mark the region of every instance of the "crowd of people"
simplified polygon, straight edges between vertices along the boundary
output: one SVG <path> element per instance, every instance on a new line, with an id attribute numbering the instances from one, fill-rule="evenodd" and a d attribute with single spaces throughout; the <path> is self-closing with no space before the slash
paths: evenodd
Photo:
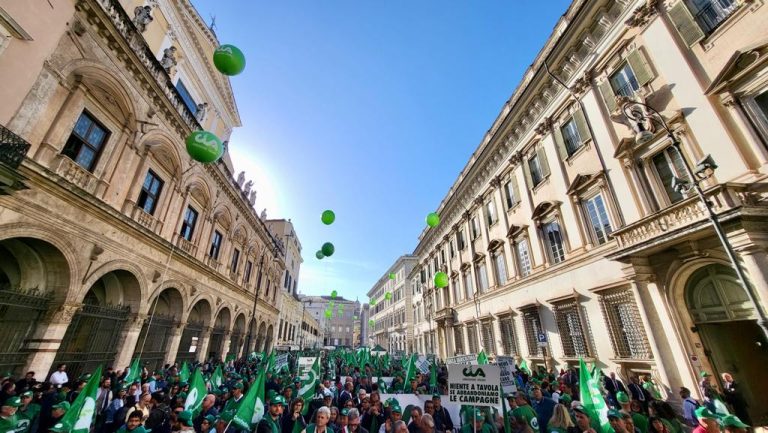
<path id="1" fill-rule="evenodd" d="M 433 373 L 408 375 L 400 365 L 375 370 L 370 364 L 348 365 L 340 358 L 329 363 L 329 354 L 323 354 L 324 376 L 316 382 L 311 399 L 298 393 L 304 383 L 298 373 L 296 356 L 290 355 L 288 368 L 266 372 L 264 411 L 260 421 L 252 425 L 251 432 L 260 433 L 601 433 L 600 420 L 580 402 L 579 373 L 576 367 L 557 372 L 516 370 L 516 392 L 503 394 L 504 408 L 462 406 L 457 417 L 442 405 L 448 382 L 446 365 L 436 365 Z M 206 380 L 207 393 L 197 411 L 184 410 L 191 384 L 184 381 L 178 365 L 172 364 L 151 372 L 144 368 L 140 375 L 107 368 L 100 379 L 90 433 L 168 433 L 172 432 L 219 433 L 243 433 L 248 432 L 232 421 L 259 371 L 267 368 L 265 359 L 251 358 L 225 363 L 192 364 L 191 369 L 199 369 Z M 723 377 L 724 389 L 719 391 L 708 374 L 702 372 L 700 386 L 702 401 L 694 399 L 686 387 L 679 390 L 681 409 L 676 410 L 656 384 L 647 376 L 631 377 L 626 384 L 614 374 L 600 374 L 600 388 L 609 409 L 606 417 L 614 433 L 745 433 L 751 426 L 746 403 L 732 377 L 726 373 Z M 15 379 L 7 374 L 0 377 L 0 433 L 30 433 L 71 432 L 72 426 L 60 423 L 91 377 L 87 374 L 75 379 L 68 377 L 65 365 L 60 365 L 46 380 L 38 381 L 34 371 Z M 419 394 L 422 404 L 404 406 L 398 397 L 404 394 Z M 210 379 L 217 366 L 223 373 L 221 386 L 215 386 Z M 372 379 L 381 376 L 395 377 L 390 385 Z"/>

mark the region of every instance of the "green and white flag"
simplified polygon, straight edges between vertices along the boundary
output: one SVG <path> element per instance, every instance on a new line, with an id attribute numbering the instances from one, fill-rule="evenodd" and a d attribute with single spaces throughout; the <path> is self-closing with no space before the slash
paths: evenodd
<path id="1" fill-rule="evenodd" d="M 96 410 L 96 401 L 98 394 L 99 384 L 102 374 L 102 368 L 100 365 L 89 379 L 84 389 L 80 392 L 68 411 L 53 428 L 58 431 L 68 431 L 71 433 L 88 433 L 95 418 Z"/>
<path id="2" fill-rule="evenodd" d="M 484 350 L 481 350 L 479 354 L 477 356 L 477 363 L 480 365 L 484 365 L 488 364 L 488 358 Z"/>
<path id="3" fill-rule="evenodd" d="M 222 372 L 221 367 L 219 364 L 214 371 L 211 377 L 211 384 L 216 388 L 220 388 L 220 387 L 223 383 L 223 376 Z"/>
<path id="4" fill-rule="evenodd" d="M 184 362 L 183 362 L 182 366 L 179 372 L 179 377 L 181 382 L 183 382 L 188 383 L 190 376 L 190 374 L 188 366 L 186 361 Z"/>
<path id="5" fill-rule="evenodd" d="M 406 371 L 405 377 L 403 385 L 403 393 L 410 392 L 410 381 L 416 377 L 416 373 L 417 369 L 416 364 L 417 355 L 413 354 L 407 358 L 407 364 L 405 365 Z"/>
<path id="6" fill-rule="evenodd" d="M 265 371 L 263 368 L 251 386 L 235 414 L 231 422 L 241 429 L 250 431 L 253 425 L 257 424 L 263 417 L 265 412 L 265 398 L 264 393 Z"/>
<path id="7" fill-rule="evenodd" d="M 131 384 L 140 379 L 141 374 L 140 359 L 136 358 L 130 365 L 128 373 L 125 378 L 124 381 L 125 384 Z"/>
<path id="8" fill-rule="evenodd" d="M 584 361 L 580 357 L 579 371 L 580 369 L 580 380 L 579 384 L 580 392 L 580 400 L 585 410 L 589 415 L 593 423 L 593 428 L 599 433 L 615 433 L 609 423 L 608 416 L 608 407 L 600 391 L 597 383 L 590 374 Z"/>
<path id="9" fill-rule="evenodd" d="M 205 383 L 199 368 L 195 370 L 186 400 L 185 399 L 184 409 L 192 412 L 193 416 L 197 416 L 201 409 L 203 401 L 207 394 Z"/>
<path id="10" fill-rule="evenodd" d="M 305 403 L 302 409 L 302 415 L 306 415 L 308 411 L 313 395 L 314 397 L 315 390 L 320 378 L 320 371 L 319 358 L 316 358 L 310 370 L 308 371 L 306 379 L 302 379 L 301 387 L 298 391 L 298 395 L 302 397 Z"/>

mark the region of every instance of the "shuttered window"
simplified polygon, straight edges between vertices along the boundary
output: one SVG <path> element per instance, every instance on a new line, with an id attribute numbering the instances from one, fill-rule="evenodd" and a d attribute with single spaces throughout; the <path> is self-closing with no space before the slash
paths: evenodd
<path id="1" fill-rule="evenodd" d="M 514 321 L 514 317 L 511 315 L 500 317 L 499 322 L 504 355 L 515 356 L 520 355 L 517 343 L 517 338 Z"/>

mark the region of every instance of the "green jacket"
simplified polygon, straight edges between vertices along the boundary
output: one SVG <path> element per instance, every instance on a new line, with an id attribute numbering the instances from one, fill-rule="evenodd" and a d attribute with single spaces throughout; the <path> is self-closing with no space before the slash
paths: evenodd
<path id="1" fill-rule="evenodd" d="M 19 427 L 19 417 L 15 414 L 10 417 L 0 417 L 0 433 L 20 433 L 25 431 L 29 427 L 25 426 Z"/>
<path id="2" fill-rule="evenodd" d="M 540 427 L 538 421 L 537 415 L 534 409 L 529 405 L 521 406 L 514 409 L 512 412 L 513 417 L 520 421 L 525 423 L 529 425 L 534 433 L 540 432 Z"/>

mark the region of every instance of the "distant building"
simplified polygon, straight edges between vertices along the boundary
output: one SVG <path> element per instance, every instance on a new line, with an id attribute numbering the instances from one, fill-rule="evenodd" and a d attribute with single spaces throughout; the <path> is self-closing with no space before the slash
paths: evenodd
<path id="1" fill-rule="evenodd" d="M 373 326 L 368 331 L 368 337 L 373 340 L 371 346 L 379 345 L 391 352 L 413 352 L 413 323 L 414 313 L 413 309 L 411 280 L 408 279 L 414 267 L 418 262 L 418 258 L 411 255 L 404 255 L 397 260 L 367 293 L 370 298 L 376 301 L 375 306 L 370 306 L 369 315 L 369 320 L 373 320 Z M 388 301 L 387 296 L 392 297 Z"/>
<path id="2" fill-rule="evenodd" d="M 353 347 L 354 328 L 355 318 L 356 315 L 359 321 L 360 302 L 347 300 L 341 297 L 337 297 L 333 299 L 329 296 L 302 296 L 301 300 L 305 303 L 306 309 L 318 322 L 322 339 L 322 346 L 338 346 Z M 329 309 L 333 312 L 332 316 L 329 320 L 324 313 Z M 342 306 L 341 310 L 338 306 Z"/>
<path id="3" fill-rule="evenodd" d="M 271 233 L 281 241 L 285 248 L 285 260 L 286 268 L 283 277 L 282 286 L 284 290 L 293 295 L 298 294 L 298 287 L 300 268 L 303 261 L 302 254 L 302 247 L 294 228 L 291 220 L 279 219 L 267 220 L 266 224 Z"/>

